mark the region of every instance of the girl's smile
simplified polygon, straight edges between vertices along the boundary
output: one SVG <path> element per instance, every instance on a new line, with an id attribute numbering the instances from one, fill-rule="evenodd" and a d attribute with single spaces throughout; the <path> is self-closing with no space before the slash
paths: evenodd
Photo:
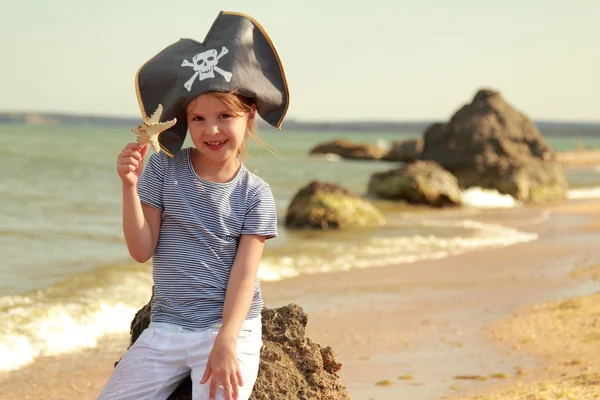
<path id="1" fill-rule="evenodd" d="M 224 147 L 224 145 L 229 141 L 227 140 L 221 140 L 223 141 L 219 141 L 205 142 L 205 143 L 209 149 L 215 151 L 220 149 Z"/>

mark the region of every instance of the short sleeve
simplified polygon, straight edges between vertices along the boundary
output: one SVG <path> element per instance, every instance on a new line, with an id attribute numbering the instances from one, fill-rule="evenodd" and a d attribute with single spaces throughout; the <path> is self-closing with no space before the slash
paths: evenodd
<path id="1" fill-rule="evenodd" d="M 269 185 L 265 184 L 258 188 L 250 202 L 244 221 L 241 234 L 261 235 L 265 236 L 269 239 L 277 236 L 278 232 L 277 216 L 276 207 L 273 195 Z"/>
<path id="2" fill-rule="evenodd" d="M 161 153 L 153 153 L 150 157 L 140 177 L 138 185 L 138 192 L 141 202 L 149 205 L 161 211 L 164 211 L 162 196 L 165 168 L 166 163 L 161 157 Z"/>

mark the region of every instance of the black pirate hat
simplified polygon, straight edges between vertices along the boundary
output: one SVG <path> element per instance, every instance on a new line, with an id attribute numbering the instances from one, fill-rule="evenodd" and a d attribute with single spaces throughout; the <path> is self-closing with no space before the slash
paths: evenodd
<path id="1" fill-rule="evenodd" d="M 158 140 L 163 151 L 171 156 L 181 149 L 187 133 L 186 108 L 194 98 L 208 92 L 225 92 L 236 91 L 238 94 L 255 100 L 258 114 L 271 125 L 279 130 L 289 105 L 289 92 L 284 70 L 276 49 L 268 35 L 259 23 L 250 17 L 240 13 L 220 12 L 205 38 L 204 43 L 184 38 L 168 46 L 144 64 L 138 71 L 136 77 L 136 89 L 139 105 L 144 118 L 148 118 L 161 103 L 164 110 L 160 120 L 165 121 L 177 118 L 177 124 L 160 134 Z"/>

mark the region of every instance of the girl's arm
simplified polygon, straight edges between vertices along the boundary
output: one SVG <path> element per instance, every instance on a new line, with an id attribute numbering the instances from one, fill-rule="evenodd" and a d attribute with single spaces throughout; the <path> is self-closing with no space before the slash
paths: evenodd
<path id="1" fill-rule="evenodd" d="M 117 157 L 117 172 L 122 181 L 122 222 L 125 239 L 130 255 L 137 261 L 141 263 L 145 262 L 153 255 L 158 239 L 162 214 L 159 210 L 141 203 L 138 191 L 138 184 L 141 178 L 144 167 L 143 161 L 148 149 L 148 145 L 142 145 L 138 143 L 128 143 Z"/>
<path id="2" fill-rule="evenodd" d="M 236 354 L 237 342 L 241 328 L 250 308 L 254 294 L 256 277 L 266 238 L 260 235 L 241 235 L 238 251 L 232 267 L 227 287 L 223 313 L 223 321 L 212 350 L 204 373 L 200 383 L 204 384 L 211 380 L 209 392 L 209 398 L 214 400 L 217 386 L 222 383 L 226 394 L 233 393 L 233 398 L 237 398 L 238 387 L 244 385 Z"/>
<path id="3" fill-rule="evenodd" d="M 265 242 L 265 236 L 255 235 L 241 235 L 235 260 L 233 264 L 228 283 L 223 313 L 223 322 L 219 334 L 224 339 L 236 342 L 243 323 L 248 313 L 253 299 L 258 268 L 261 260 Z"/>
<path id="4" fill-rule="evenodd" d="M 152 256 L 157 245 L 161 222 L 162 214 L 159 210 L 146 204 L 142 204 L 139 197 L 136 184 L 136 186 L 128 187 L 123 186 L 123 220 L 122 222 L 124 235 L 130 255 L 139 263 L 143 263 L 149 260 Z"/>

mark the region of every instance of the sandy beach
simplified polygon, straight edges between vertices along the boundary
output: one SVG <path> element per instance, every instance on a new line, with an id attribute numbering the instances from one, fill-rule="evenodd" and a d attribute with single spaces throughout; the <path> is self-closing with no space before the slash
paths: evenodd
<path id="1" fill-rule="evenodd" d="M 393 266 L 305 276 L 262 284 L 267 307 L 276 307 L 292 302 L 302 306 L 309 316 L 307 334 L 323 346 L 332 346 L 343 365 L 340 376 L 356 400 L 385 399 L 506 399 L 529 398 L 514 394 L 561 388 L 573 391 L 575 397 L 530 397 L 542 399 L 564 398 L 591 399 L 598 390 L 598 357 L 598 320 L 589 315 L 598 314 L 598 297 L 584 297 L 597 293 L 600 258 L 600 249 L 597 245 L 600 201 L 583 201 L 555 207 L 529 207 L 517 210 L 489 211 L 478 218 L 485 222 L 494 222 L 539 234 L 539 240 L 503 248 L 474 251 L 439 260 L 431 260 Z M 97 348 L 74 354 L 43 358 L 31 365 L 4 377 L 0 383 L 0 399 L 95 399 L 127 344 L 126 336 L 105 338 Z"/>

